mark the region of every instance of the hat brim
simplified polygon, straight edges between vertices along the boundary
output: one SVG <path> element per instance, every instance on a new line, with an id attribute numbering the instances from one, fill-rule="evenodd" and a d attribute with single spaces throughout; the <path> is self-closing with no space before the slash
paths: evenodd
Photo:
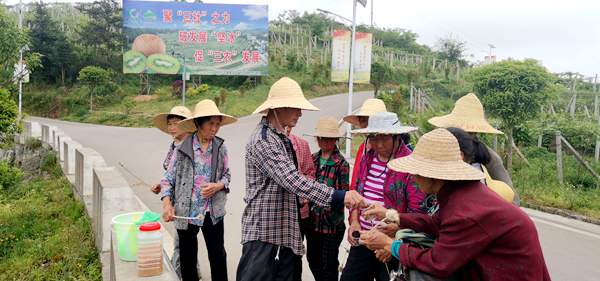
<path id="1" fill-rule="evenodd" d="M 418 128 L 417 127 L 407 126 L 399 126 L 401 127 L 387 129 L 373 128 L 369 128 L 357 129 L 350 131 L 354 134 L 380 134 L 395 135 L 408 133 L 413 132 L 418 130 Z"/>
<path id="2" fill-rule="evenodd" d="M 316 137 L 325 138 L 338 138 L 336 139 L 343 138 L 347 138 L 343 135 L 339 135 L 323 133 L 318 133 L 316 132 L 312 134 L 303 134 L 306 136 Z"/>
<path id="3" fill-rule="evenodd" d="M 295 108 L 303 110 L 317 111 L 320 109 L 315 106 L 305 99 L 293 99 L 271 100 L 267 100 L 254 111 L 253 114 L 261 113 L 262 114 L 266 114 L 269 109 L 284 108 Z"/>
<path id="4" fill-rule="evenodd" d="M 456 127 L 461 129 L 467 132 L 476 133 L 499 134 L 504 134 L 500 131 L 491 126 L 486 120 L 477 120 L 471 119 L 469 120 L 462 118 L 457 117 L 451 113 L 446 115 L 437 117 L 430 118 L 428 121 L 431 124 L 439 128 L 443 128 Z"/>
<path id="5" fill-rule="evenodd" d="M 367 117 L 370 115 L 361 115 L 355 114 L 353 115 L 349 115 L 344 117 L 343 120 L 348 123 L 355 126 L 360 126 L 359 117 Z"/>
<path id="6" fill-rule="evenodd" d="M 199 115 L 188 118 L 179 122 L 178 125 L 181 129 L 186 131 L 189 132 L 195 132 L 197 129 L 195 124 L 194 119 L 198 118 L 207 117 L 218 116 L 222 117 L 221 127 L 222 126 L 224 126 L 237 122 L 237 120 L 235 117 L 225 114 L 217 114 L 215 115 Z"/>
<path id="7" fill-rule="evenodd" d="M 186 119 L 186 116 L 176 114 L 168 113 L 162 113 L 157 115 L 153 118 L 153 122 L 154 126 L 163 132 L 167 134 L 171 134 L 168 131 L 168 116 L 172 115 L 181 117 L 183 119 L 182 121 Z"/>
<path id="8" fill-rule="evenodd" d="M 387 164 L 389 168 L 395 171 L 404 172 L 415 175 L 419 175 L 424 177 L 436 179 L 457 181 L 460 180 L 480 180 L 485 178 L 485 174 L 463 161 L 443 162 L 415 157 L 415 153 L 405 157 L 394 159 Z"/>

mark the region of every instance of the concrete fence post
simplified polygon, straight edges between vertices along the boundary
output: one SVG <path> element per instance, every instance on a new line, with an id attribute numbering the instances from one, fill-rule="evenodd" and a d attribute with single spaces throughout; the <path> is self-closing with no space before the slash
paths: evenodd
<path id="1" fill-rule="evenodd" d="M 75 149 L 75 192 L 78 198 L 82 200 L 85 204 L 88 214 L 92 214 L 94 206 L 91 201 L 93 193 L 93 168 L 100 167 L 106 167 L 106 164 L 101 155 L 91 148 L 80 147 Z"/>
<path id="2" fill-rule="evenodd" d="M 556 131 L 555 133 L 556 141 L 556 151 L 557 171 L 557 177 L 560 184 L 562 184 L 564 179 L 563 174 L 563 170 L 562 149 L 562 137 L 560 131 Z"/>
<path id="3" fill-rule="evenodd" d="M 71 175 L 75 174 L 76 165 L 75 156 L 75 150 L 82 147 L 81 144 L 80 144 L 73 140 L 65 140 L 63 144 L 63 152 L 64 156 L 63 169 L 66 175 Z"/>
<path id="4" fill-rule="evenodd" d="M 46 124 L 42 124 L 41 127 L 41 132 L 42 142 L 47 143 L 49 143 L 50 137 L 49 138 L 50 132 L 50 126 Z"/>
<path id="5" fill-rule="evenodd" d="M 111 221 L 114 216 L 125 213 L 138 211 L 142 211 L 142 208 L 136 199 L 132 189 L 131 189 L 126 181 L 114 167 L 97 167 L 92 170 L 93 174 L 93 208 L 92 217 L 94 232 L 96 235 L 96 243 L 97 249 L 101 252 L 106 252 L 110 250 L 111 228 Z"/>

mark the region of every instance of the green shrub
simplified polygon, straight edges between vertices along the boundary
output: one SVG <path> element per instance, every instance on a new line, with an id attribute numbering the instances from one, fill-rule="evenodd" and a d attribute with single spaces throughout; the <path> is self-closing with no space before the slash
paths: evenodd
<path id="1" fill-rule="evenodd" d="M 13 167 L 4 161 L 0 161 L 0 189 L 11 189 L 21 182 L 23 175 L 22 171 L 20 169 Z"/>
<path id="2" fill-rule="evenodd" d="M 196 87 L 192 87 L 186 90 L 186 95 L 189 97 L 197 97 L 207 93 L 209 90 L 209 86 L 206 84 L 202 84 Z"/>
<path id="3" fill-rule="evenodd" d="M 51 152 L 48 152 L 42 159 L 42 161 L 40 165 L 40 169 L 45 172 L 51 175 L 56 176 L 60 176 L 61 174 L 61 170 L 58 164 L 58 159 L 55 153 Z"/>
<path id="4" fill-rule="evenodd" d="M 42 147 L 42 142 L 40 139 L 34 138 L 30 138 L 26 141 L 25 145 L 27 149 L 32 150 L 36 150 Z"/>
<path id="5" fill-rule="evenodd" d="M 170 87 L 166 86 L 159 86 L 161 87 L 157 87 L 154 91 L 153 94 L 157 96 L 160 101 L 170 100 L 172 96 L 172 91 Z"/>
<path id="6" fill-rule="evenodd" d="M 532 134 L 534 134 L 535 142 L 537 142 L 537 136 L 543 133 L 543 142 L 544 146 L 549 147 L 554 140 L 556 131 L 560 131 L 563 137 L 568 140 L 571 145 L 582 154 L 591 154 L 594 152 L 596 140 L 600 138 L 600 127 L 598 127 L 597 123 L 586 119 L 581 119 L 566 117 L 557 115 L 555 116 L 547 116 L 531 122 L 529 126 Z"/>
<path id="7" fill-rule="evenodd" d="M 128 115 L 129 115 L 135 106 L 136 105 L 132 98 L 128 97 L 124 99 L 122 103 L 124 109 L 124 113 Z"/>
<path id="8" fill-rule="evenodd" d="M 0 88 L 0 134 L 11 134 L 17 131 L 16 120 L 18 113 L 18 109 L 16 104 L 13 99 L 12 99 L 8 90 Z"/>

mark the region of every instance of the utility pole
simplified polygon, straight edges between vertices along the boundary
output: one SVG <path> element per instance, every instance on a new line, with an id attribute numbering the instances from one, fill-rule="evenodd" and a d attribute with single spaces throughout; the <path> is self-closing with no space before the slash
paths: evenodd
<path id="1" fill-rule="evenodd" d="M 371 1 L 371 28 L 372 30 L 374 26 L 373 11 L 373 5 L 374 1 L 372 0 Z"/>
<path id="2" fill-rule="evenodd" d="M 22 81 L 23 77 L 22 74 L 24 73 L 18 73 L 18 77 L 17 75 L 19 88 L 18 105 L 18 119 L 19 121 L 22 117 Z M 23 48 L 21 45 L 19 53 L 19 60 L 18 64 L 19 68 L 19 72 L 25 71 L 23 61 Z M 22 1 L 20 1 L 18 10 L 19 12 L 19 22 L 18 26 L 20 31 L 22 30 L 22 25 L 23 17 L 22 12 L 23 6 Z"/>
<path id="3" fill-rule="evenodd" d="M 347 115 L 352 115 L 353 87 L 354 65 L 355 48 L 356 12 L 357 0 L 353 0 L 353 11 L 352 26 L 351 39 L 350 58 L 349 77 L 348 86 L 349 90 L 348 101 Z M 346 131 L 346 148 L 345 155 L 347 159 L 350 159 L 352 150 L 351 125 L 347 122 Z"/>
<path id="4" fill-rule="evenodd" d="M 598 91 L 597 84 L 598 74 L 596 74 L 594 78 L 593 88 L 594 96 L 595 94 L 594 101 L 594 117 L 598 118 L 598 96 L 597 89 Z"/>

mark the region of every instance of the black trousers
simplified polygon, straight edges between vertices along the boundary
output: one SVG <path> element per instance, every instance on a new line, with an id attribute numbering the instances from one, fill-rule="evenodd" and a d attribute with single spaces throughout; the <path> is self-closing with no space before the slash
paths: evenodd
<path id="1" fill-rule="evenodd" d="M 325 234 L 316 232 L 313 230 L 308 232 L 306 237 L 307 243 L 307 258 L 310 269 L 316 281 L 338 281 L 339 273 L 338 269 L 339 265 L 338 254 L 339 256 L 339 248 L 344 236 L 345 231 L 339 231 L 334 234 Z"/>
<path id="2" fill-rule="evenodd" d="M 340 281 L 371 281 L 374 279 L 378 281 L 389 281 L 388 268 L 390 271 L 398 269 L 399 261 L 392 257 L 392 259 L 387 264 L 387 269 L 385 263 L 380 262 L 376 257 L 373 251 L 370 250 L 364 246 L 356 246 L 351 248 Z"/>
<path id="3" fill-rule="evenodd" d="M 243 244 L 242 255 L 237 270 L 236 281 L 289 281 L 294 279 L 297 265 L 297 261 L 300 256 L 294 254 L 291 249 L 260 241 L 253 241 Z"/>
<path id="4" fill-rule="evenodd" d="M 201 227 L 207 249 L 211 272 L 211 279 L 215 281 L 228 281 L 227 272 L 226 252 L 224 246 L 224 224 L 223 220 L 213 225 L 209 212 L 207 213 L 202 227 Z M 192 224 L 188 224 L 188 230 L 177 230 L 179 239 L 180 258 L 182 281 L 195 281 L 199 280 L 196 267 L 198 254 L 198 248 L 197 237 L 200 227 Z"/>

